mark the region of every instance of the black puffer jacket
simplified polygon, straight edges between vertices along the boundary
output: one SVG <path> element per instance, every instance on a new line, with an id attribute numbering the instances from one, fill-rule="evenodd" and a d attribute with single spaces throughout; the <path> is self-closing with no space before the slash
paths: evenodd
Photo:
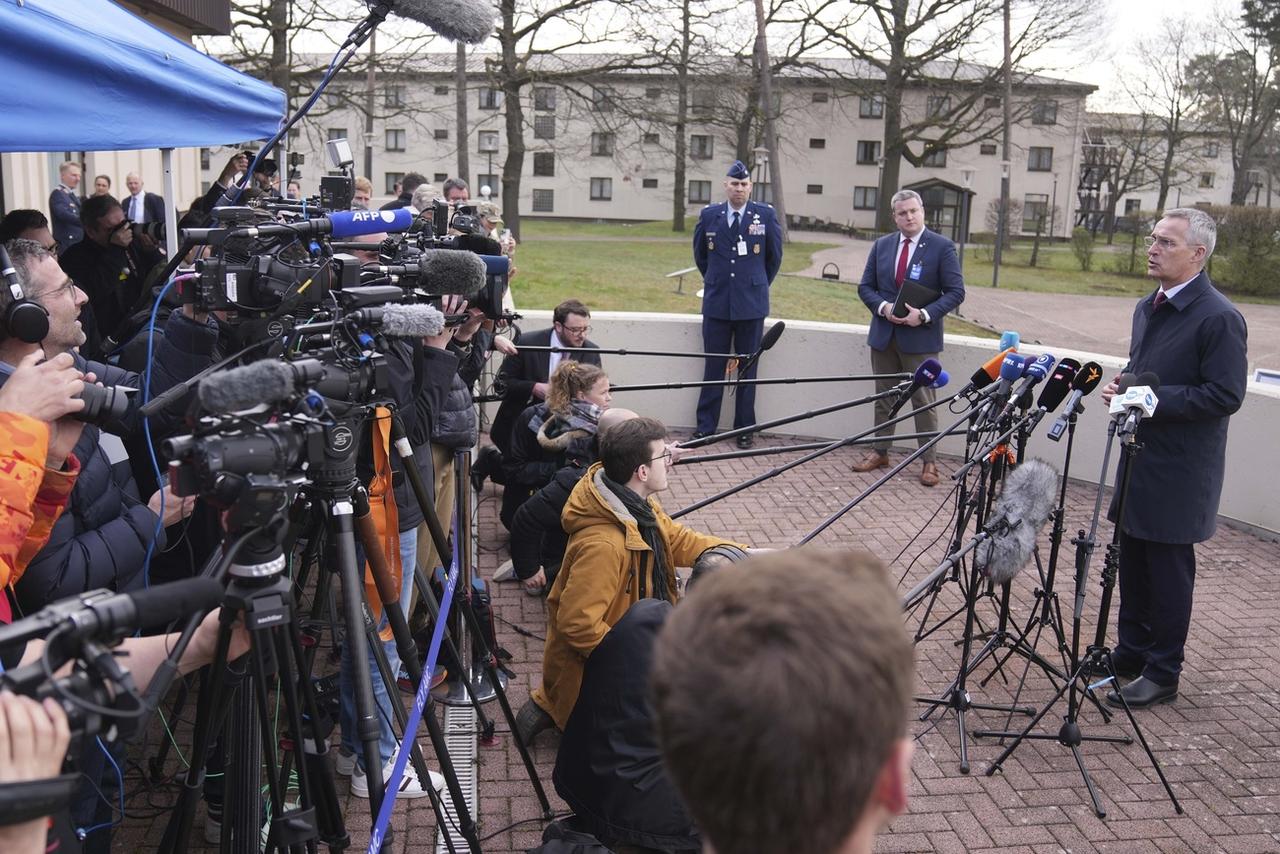
<path id="1" fill-rule="evenodd" d="M 87 424 L 73 451 L 82 468 L 65 512 L 54 525 L 48 542 L 29 564 L 16 588 L 17 600 L 24 613 L 30 613 L 54 601 L 92 589 L 132 590 L 141 587 L 143 563 L 148 545 L 154 540 L 157 517 L 146 505 L 147 496 L 139 496 L 121 440 Z M 157 342 L 151 388 L 153 396 L 209 366 L 217 336 L 216 326 L 198 324 L 175 311 L 167 321 L 163 340 Z M 103 384 L 141 388 L 144 380 L 138 374 L 77 357 L 77 368 L 94 373 Z M 140 396 L 135 394 L 129 410 L 121 420 L 106 427 L 111 434 L 128 435 L 141 431 Z M 153 418 L 153 435 L 171 432 L 181 417 L 181 411 Z M 165 545 L 162 531 L 156 549 Z"/>
<path id="2" fill-rule="evenodd" d="M 399 343 L 387 351 L 391 390 L 404 426 L 406 435 L 413 449 L 418 471 L 429 494 L 434 478 L 430 440 L 438 414 L 444 409 L 451 381 L 457 374 L 457 357 L 443 349 Z M 391 454 L 394 493 L 398 511 L 400 532 L 411 530 L 424 521 L 421 509 L 393 448 Z"/>

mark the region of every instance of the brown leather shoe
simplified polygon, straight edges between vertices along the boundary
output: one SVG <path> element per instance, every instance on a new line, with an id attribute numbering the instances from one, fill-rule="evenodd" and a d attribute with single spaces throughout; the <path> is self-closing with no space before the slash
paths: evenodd
<path id="1" fill-rule="evenodd" d="M 923 463 L 920 479 L 920 483 L 925 486 L 930 487 L 936 486 L 939 481 L 939 472 L 935 463 L 927 461 Z"/>
<path id="2" fill-rule="evenodd" d="M 873 471 L 880 468 L 888 467 L 889 463 L 888 454 L 876 451 L 870 451 L 850 467 L 853 472 L 862 473 Z"/>

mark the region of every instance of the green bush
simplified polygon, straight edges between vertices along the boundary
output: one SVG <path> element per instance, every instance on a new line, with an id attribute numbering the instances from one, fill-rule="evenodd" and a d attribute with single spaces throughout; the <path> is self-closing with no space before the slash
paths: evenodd
<path id="1" fill-rule="evenodd" d="M 1071 243 L 1071 248 L 1083 272 L 1088 272 L 1092 269 L 1095 245 L 1095 238 L 1092 232 L 1083 227 L 1077 227 L 1072 230 Z"/>
<path id="2" fill-rule="evenodd" d="M 1280 296 L 1280 210 L 1246 206 L 1216 206 L 1208 210 L 1218 223 L 1216 250 L 1210 261 L 1211 278 L 1230 292 L 1247 295 Z"/>

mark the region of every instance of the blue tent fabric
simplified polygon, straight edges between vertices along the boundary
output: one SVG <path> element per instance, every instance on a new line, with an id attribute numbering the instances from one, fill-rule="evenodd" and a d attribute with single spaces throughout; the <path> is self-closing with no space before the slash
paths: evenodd
<path id="1" fill-rule="evenodd" d="M 85 150 L 92 151 L 214 146 L 273 136 L 283 121 L 286 97 L 280 90 L 228 67 L 107 0 L 0 0 L 0 86 L 0 151 L 17 152 Z"/>

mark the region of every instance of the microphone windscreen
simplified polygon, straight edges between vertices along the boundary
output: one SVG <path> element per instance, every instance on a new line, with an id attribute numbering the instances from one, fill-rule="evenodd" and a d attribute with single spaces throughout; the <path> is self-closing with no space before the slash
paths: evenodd
<path id="1" fill-rule="evenodd" d="M 483 256 L 502 256 L 502 245 L 495 239 L 482 235 L 466 233 L 454 236 L 457 248 Z"/>
<path id="2" fill-rule="evenodd" d="M 412 225 L 415 211 L 411 208 L 402 208 L 386 211 L 369 211 L 359 210 L 337 211 L 326 216 L 331 225 L 331 236 L 336 239 L 388 232 L 404 231 Z"/>
<path id="3" fill-rule="evenodd" d="M 211 374 L 199 382 L 197 394 L 198 402 L 205 410 L 213 412 L 234 412 L 251 408 L 262 403 L 274 403 L 289 398 L 295 390 L 294 372 L 288 364 L 274 360 L 263 360 L 249 365 Z"/>
<path id="4" fill-rule="evenodd" d="M 1153 392 L 1159 391 L 1160 385 L 1160 380 L 1157 374 L 1150 371 L 1138 375 L 1134 385 L 1147 387 Z"/>
<path id="5" fill-rule="evenodd" d="M 1020 336 L 1018 332 L 1014 331 L 1004 331 L 1000 339 L 999 346 L 1001 350 L 1011 349 L 1016 351 L 1020 344 Z"/>
<path id="6" fill-rule="evenodd" d="M 1036 405 L 1047 412 L 1052 412 L 1060 405 L 1072 388 L 1072 382 L 1080 366 L 1074 359 L 1064 358 L 1058 364 L 1053 373 L 1049 378 L 1041 392 Z"/>
<path id="7" fill-rule="evenodd" d="M 479 254 L 477 255 L 484 264 L 486 271 L 486 276 L 491 276 L 508 275 L 510 270 L 510 259 L 506 256 L 498 254 Z"/>
<path id="8" fill-rule="evenodd" d="M 160 627 L 198 612 L 209 611 L 221 603 L 224 592 L 222 584 L 213 578 L 201 576 L 184 580 L 157 585 L 129 594 L 136 611 L 136 628 L 146 629 Z"/>
<path id="9" fill-rule="evenodd" d="M 1137 383 L 1138 377 L 1134 373 L 1128 372 L 1124 372 L 1120 377 L 1117 383 L 1118 394 L 1122 394 Z"/>
<path id="10" fill-rule="evenodd" d="M 994 382 L 1000 375 L 1000 369 L 1004 359 L 1014 352 L 1014 348 L 1004 348 L 972 374 L 970 383 L 974 389 L 982 389 Z"/>
<path id="11" fill-rule="evenodd" d="M 1055 362 L 1055 358 L 1050 354 L 1044 353 L 1028 363 L 1024 371 L 1024 375 L 1034 377 L 1036 381 L 1040 381 L 1046 378 Z"/>
<path id="12" fill-rule="evenodd" d="M 950 378 L 948 373 L 945 369 L 940 371 L 939 372 L 937 378 L 930 387 L 935 389 L 945 387 L 949 382 Z"/>
<path id="13" fill-rule="evenodd" d="M 433 293 L 460 294 L 472 299 L 486 284 L 486 266 L 479 256 L 467 251 L 442 249 L 424 251 L 418 260 L 422 275 L 424 287 Z"/>
<path id="14" fill-rule="evenodd" d="M 929 387 L 937 378 L 942 369 L 940 362 L 935 358 L 930 357 L 920 364 L 915 371 L 913 379 L 913 385 L 920 387 Z"/>
<path id="15" fill-rule="evenodd" d="M 763 336 L 760 347 L 761 352 L 769 350 L 775 345 L 782 335 L 785 330 L 785 322 L 780 320 L 774 323 Z"/>
<path id="16" fill-rule="evenodd" d="M 1036 458 L 1017 466 L 1006 477 L 1002 491 L 984 527 L 993 534 L 974 551 L 977 564 L 994 583 L 1003 583 L 1015 577 L 1031 558 L 1037 535 L 1049 518 L 1057 502 L 1058 474 L 1049 464 Z"/>
<path id="17" fill-rule="evenodd" d="M 1020 378 L 1025 372 L 1027 360 L 1023 358 L 1015 353 L 1009 353 L 1001 362 L 999 374 L 1001 380 L 1013 381 Z"/>
<path id="18" fill-rule="evenodd" d="M 1102 367 L 1096 362 L 1090 361 L 1081 366 L 1072 382 L 1072 390 L 1080 390 L 1087 396 L 1101 381 L 1103 377 Z"/>
<path id="19" fill-rule="evenodd" d="M 392 9 L 393 14 L 418 22 L 451 41 L 475 44 L 482 42 L 493 32 L 495 13 L 490 5 L 480 0 L 403 0 L 397 0 Z"/>
<path id="20" fill-rule="evenodd" d="M 440 335 L 445 325 L 445 317 L 436 307 L 426 304 L 393 304 L 382 306 L 382 320 L 380 328 L 383 334 L 393 337 L 418 338 Z"/>

